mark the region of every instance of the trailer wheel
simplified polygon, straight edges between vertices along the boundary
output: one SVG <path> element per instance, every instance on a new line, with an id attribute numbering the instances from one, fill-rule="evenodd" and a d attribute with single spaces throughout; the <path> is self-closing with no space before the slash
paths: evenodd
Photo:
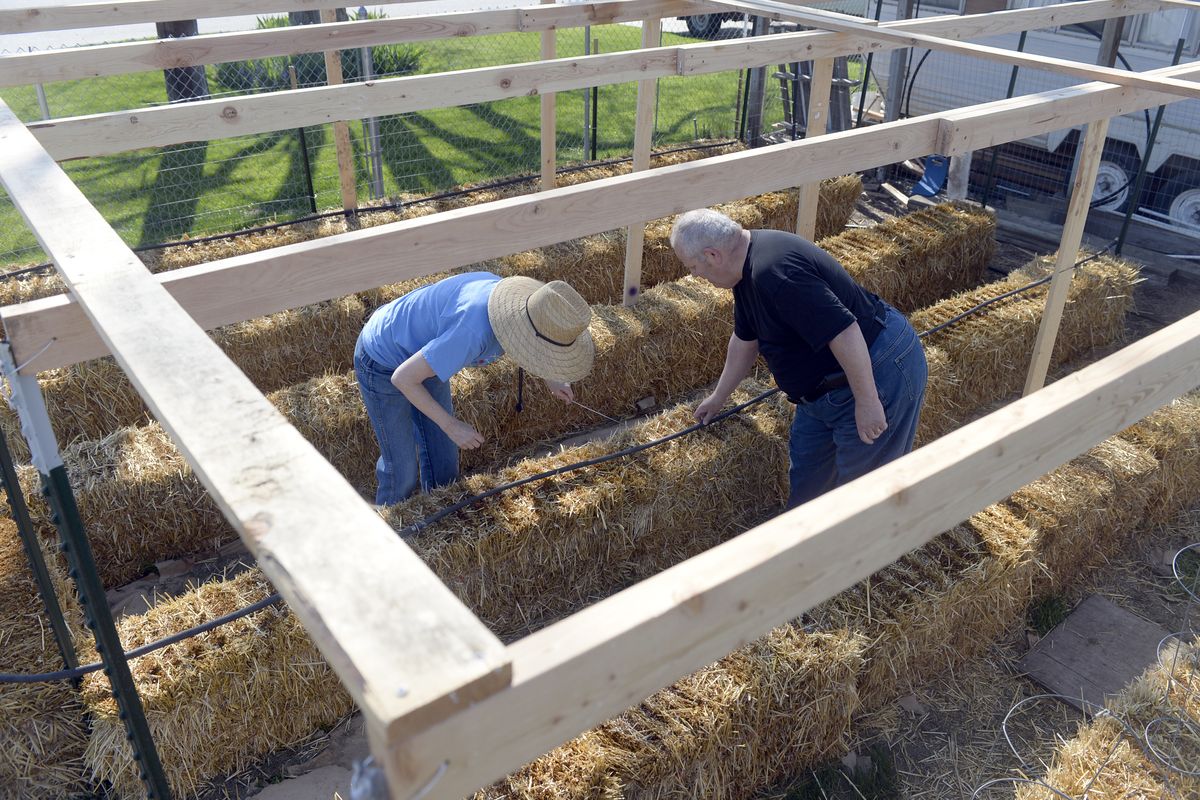
<path id="1" fill-rule="evenodd" d="M 1092 207 L 1112 211 L 1124 211 L 1135 182 L 1141 159 L 1121 148 L 1109 145 L 1103 151 L 1092 196 Z"/>
<path id="2" fill-rule="evenodd" d="M 720 30 L 724 16 L 720 14 L 689 15 L 685 20 L 688 32 L 692 37 L 706 39 L 715 38 Z"/>
<path id="3" fill-rule="evenodd" d="M 1192 232 L 1200 232 L 1200 188 L 1195 185 L 1194 181 L 1186 181 L 1176 177 L 1163 186 L 1162 195 L 1169 203 L 1167 213 L 1173 225 L 1186 229 Z"/>

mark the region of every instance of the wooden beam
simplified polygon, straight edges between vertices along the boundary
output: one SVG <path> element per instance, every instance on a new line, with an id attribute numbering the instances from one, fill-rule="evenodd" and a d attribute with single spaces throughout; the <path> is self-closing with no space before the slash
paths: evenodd
<path id="1" fill-rule="evenodd" d="M 1084 138 L 1077 170 L 1073 182 L 1067 214 L 1064 222 L 1060 244 L 1024 388 L 1025 396 L 1037 391 L 1044 385 L 1070 285 L 1089 210 L 1109 125 L 1107 118 L 1089 124 Z"/>
<path id="2" fill-rule="evenodd" d="M 509 684 L 510 662 L 501 643 L 455 597 L 322 456 L 277 411 L 155 279 L 9 109 L 0 100 L 0 182 L 33 231 L 87 317 L 239 534 L 372 723 L 392 732 L 427 725 Z"/>
<path id="3" fill-rule="evenodd" d="M 1048 27 L 1102 20 L 1113 16 L 1154 12 L 1160 0 L 1084 0 L 1077 2 L 994 12 L 967 16 L 951 15 L 894 21 L 880 24 L 877 29 L 887 31 L 913 31 L 941 37 L 963 40 Z M 849 33 L 806 32 L 801 34 L 778 35 L 751 40 L 733 40 L 680 48 L 680 74 L 697 74 L 784 62 L 789 59 L 807 59 L 892 50 L 901 45 L 869 39 Z"/>
<path id="4" fill-rule="evenodd" d="M 1101 80 L 1112 84 L 1172 93 L 1184 98 L 1200 98 L 1200 87 L 1192 83 L 1163 77 L 1156 77 L 1042 55 L 1029 54 L 973 43 L 968 44 L 920 33 L 895 31 L 883 26 L 875 26 L 859 21 L 853 21 L 845 15 L 813 9 L 800 9 L 777 0 L 720 0 L 730 7 L 771 13 L 828 30 L 857 33 L 869 38 L 873 31 L 880 41 L 888 41 L 897 46 L 923 46 L 931 49 L 990 60 L 1002 63 L 1047 70 L 1076 76 L 1089 80 Z"/>
<path id="5" fill-rule="evenodd" d="M 385 114 L 395 114 L 672 75 L 706 73 L 794 60 L 822 58 L 893 47 L 854 35 L 809 32 L 718 43 L 599 55 L 553 61 L 381 80 L 369 83 L 194 102 L 180 105 L 59 119 L 31 125 L 31 129 L 56 160 L 111 154 L 131 149 L 250 134 Z M 1088 1 L 1055 10 L 1039 8 L 997 13 L 993 30 L 979 24 L 977 17 L 956 17 L 904 22 L 905 26 L 928 25 L 924 29 L 943 34 L 957 26 L 973 36 L 1030 26 L 1085 21 L 1120 9 L 1150 7 L 1159 0 L 1129 0 L 1119 4 Z"/>
<path id="6" fill-rule="evenodd" d="M 657 79 L 638 81 L 632 161 L 632 172 L 645 171 L 650 166 L 652 138 L 654 128 L 657 91 Z M 640 286 L 645 227 L 643 221 L 627 228 L 627 244 L 625 253 L 623 302 L 626 307 L 634 305 L 640 292 Z M 642 26 L 641 48 L 646 49 L 659 47 L 663 22 L 658 18 L 645 20 Z"/>
<path id="7" fill-rule="evenodd" d="M 541 190 L 551 190 L 556 186 L 557 135 L 556 94 L 542 92 L 540 99 L 540 156 Z M 541 49 L 540 54 L 543 61 L 556 59 L 556 43 L 557 29 L 551 29 L 541 33 Z M 549 3 L 554 0 L 542 0 L 543 3 Z"/>
<path id="8" fill-rule="evenodd" d="M 834 58 L 824 58 L 812 62 L 812 75 L 809 84 L 809 102 L 807 107 L 805 139 L 815 138 L 826 133 L 828 124 L 829 104 L 834 65 Z M 820 190 L 820 181 L 810 181 L 800 187 L 798 199 L 796 233 L 810 241 L 815 239 Z"/>
<path id="9" fill-rule="evenodd" d="M 427 798 L 459 798 L 644 699 L 647 695 L 706 665 L 851 586 L 987 506 L 1140 419 L 1178 395 L 1200 384 L 1200 316 L 1199 312 L 939 440 L 509 646 L 514 666 L 513 686 L 438 727 L 399 743 L 389 755 L 391 785 L 395 797 L 410 797 L 443 762 L 446 766 Z"/>
<path id="10" fill-rule="evenodd" d="M 703 196 L 709 202 L 722 202 L 937 152 L 953 155 L 1175 101 L 1174 96 L 1095 83 L 1002 101 L 745 152 L 559 189 L 540 195 L 515 198 L 155 275 L 206 329 L 382 285 L 688 210 L 688 197 Z M 0 309 L 18 363 L 28 362 L 26 373 L 72 364 L 108 352 L 67 294 Z M 1160 69 L 1161 74 L 1200 78 L 1200 64 Z M 328 270 L 329 262 L 342 265 L 338 272 Z M 41 353 L 48 340 L 55 344 Z"/>
<path id="11" fill-rule="evenodd" d="M 697 4 L 688 0 L 615 0 L 601 4 L 550 5 L 545 8 L 521 8 L 402 17 L 203 35 L 184 40 L 168 39 L 87 46 L 42 52 L 20 53 L 0 56 L 0 87 L 24 85 L 189 66 L 317 52 L 337 47 L 343 49 L 395 43 L 422 41 L 636 21 L 648 16 L 670 17 L 695 11 Z M 705 7 L 716 12 L 717 6 Z"/>
<path id="12" fill-rule="evenodd" d="M 349 218 L 357 209 L 357 186 L 353 152 L 347 122 L 339 120 L 334 122 L 333 126 L 338 168 L 340 191 L 343 207 Z M 323 53 L 327 76 L 326 84 L 330 87 L 343 85 L 343 75 L 340 50 L 327 50 Z M 322 23 L 328 24 L 336 21 L 335 9 L 325 8 L 320 13 Z"/>
<path id="13" fill-rule="evenodd" d="M 942 124 L 935 118 L 922 118 L 829 135 L 810 142 L 800 141 L 525 195 L 167 272 L 154 276 L 206 329 L 390 283 L 681 212 L 694 206 L 697 196 L 712 204 L 796 185 L 801 180 L 821 180 L 872 165 L 935 152 Z M 55 344 L 29 363 L 26 374 L 105 354 L 106 349 L 67 294 L 0 309 L 0 314 L 18 362 L 22 364 L 52 339 Z"/>
<path id="14" fill-rule="evenodd" d="M 15 86 L 268 57 L 323 51 L 334 46 L 344 49 L 394 43 L 627 22 L 653 17 L 673 17 L 684 13 L 719 12 L 719 6 L 683 0 L 614 0 L 599 4 L 579 4 L 395 18 L 205 35 L 191 38 L 109 44 L 0 56 L 0 87 Z M 1057 6 L 1013 10 L 985 15 L 1002 33 L 1010 30 L 1014 20 L 1029 20 L 1029 28 L 1094 21 L 1128 7 L 1122 0 L 1085 0 L 1063 9 L 1067 18 L 1061 22 Z M 963 39 L 979 34 L 973 26 L 956 35 L 958 15 L 918 20 L 926 33 Z M 1161 0 L 1136 0 L 1135 9 L 1152 12 Z"/>

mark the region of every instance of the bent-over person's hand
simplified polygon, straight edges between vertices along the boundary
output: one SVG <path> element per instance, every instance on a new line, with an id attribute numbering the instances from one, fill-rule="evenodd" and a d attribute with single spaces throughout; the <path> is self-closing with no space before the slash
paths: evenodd
<path id="1" fill-rule="evenodd" d="M 855 415 L 858 434 L 862 442 L 869 445 L 874 443 L 888 427 L 888 425 L 882 404 L 877 395 L 869 400 L 855 401 Z"/>
<path id="2" fill-rule="evenodd" d="M 569 383 L 554 381 L 546 379 L 545 383 L 551 394 L 555 397 L 564 402 L 569 402 L 573 401 L 574 397 L 573 391 Z"/>
<path id="3" fill-rule="evenodd" d="M 727 398 L 718 396 L 715 393 L 710 395 L 697 406 L 693 415 L 696 420 L 702 424 L 707 424 L 711 419 L 719 414 L 726 401 Z"/>
<path id="4" fill-rule="evenodd" d="M 475 449 L 482 445 L 485 438 L 471 425 L 455 418 L 444 432 L 460 449 Z"/>

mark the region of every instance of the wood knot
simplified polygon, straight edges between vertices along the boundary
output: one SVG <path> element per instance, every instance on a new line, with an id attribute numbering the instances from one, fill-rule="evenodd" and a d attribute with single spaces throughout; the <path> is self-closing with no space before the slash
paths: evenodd
<path id="1" fill-rule="evenodd" d="M 227 119 L 233 119 L 237 118 L 238 114 L 237 110 L 233 107 L 225 107 L 221 112 L 222 118 Z"/>
<path id="2" fill-rule="evenodd" d="M 512 82 L 511 78 L 502 78 L 499 83 L 499 84 L 502 89 L 507 89 L 511 87 Z"/>

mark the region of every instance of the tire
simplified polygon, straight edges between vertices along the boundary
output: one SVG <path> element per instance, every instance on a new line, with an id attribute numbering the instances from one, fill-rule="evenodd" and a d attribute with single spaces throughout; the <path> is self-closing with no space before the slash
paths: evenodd
<path id="1" fill-rule="evenodd" d="M 1109 144 L 1104 148 L 1092 197 L 1092 207 L 1109 211 L 1124 212 L 1141 162 L 1137 155 L 1123 147 Z"/>
<path id="2" fill-rule="evenodd" d="M 703 14 L 688 16 L 685 21 L 689 35 L 695 38 L 712 39 L 717 36 L 721 28 L 723 20 L 723 14 Z"/>
<path id="3" fill-rule="evenodd" d="M 1165 207 L 1164 212 L 1170 219 L 1171 224 L 1193 234 L 1200 234 L 1200 189 L 1194 181 L 1186 181 L 1177 177 L 1164 184 L 1162 191 L 1163 203 Z"/>

